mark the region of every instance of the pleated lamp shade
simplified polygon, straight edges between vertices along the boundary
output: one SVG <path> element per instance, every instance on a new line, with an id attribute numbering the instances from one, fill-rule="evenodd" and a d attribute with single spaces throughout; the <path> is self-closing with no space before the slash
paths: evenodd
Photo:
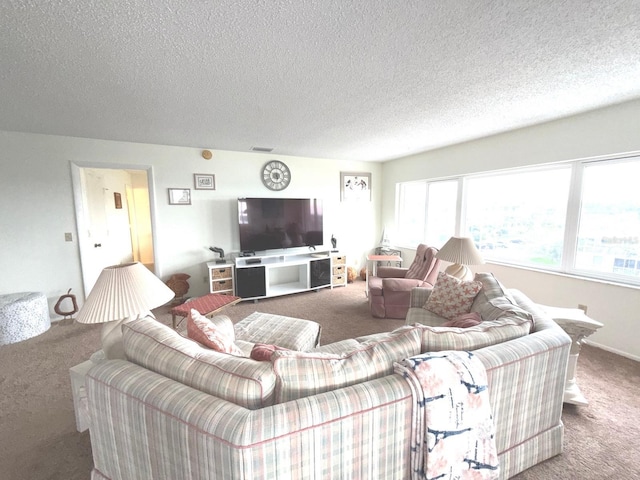
<path id="1" fill-rule="evenodd" d="M 484 260 L 477 249 L 472 239 L 468 237 L 454 237 L 449 239 L 436 255 L 438 259 L 453 263 L 444 270 L 448 274 L 463 280 L 468 280 L 472 278 L 472 274 L 470 269 L 465 265 L 475 265 L 484 264 Z"/>
<path id="2" fill-rule="evenodd" d="M 104 268 L 76 318 L 77 322 L 89 324 L 109 322 L 119 320 L 133 319 L 148 312 L 152 309 L 168 302 L 174 297 L 175 293 L 142 264 L 136 262 L 131 264 L 117 265 Z"/>

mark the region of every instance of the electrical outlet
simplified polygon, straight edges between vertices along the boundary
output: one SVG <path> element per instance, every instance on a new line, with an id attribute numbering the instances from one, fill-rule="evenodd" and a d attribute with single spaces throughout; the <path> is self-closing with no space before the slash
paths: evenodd
<path id="1" fill-rule="evenodd" d="M 582 310 L 585 314 L 586 316 L 587 312 L 587 305 L 582 304 L 578 304 L 578 309 Z"/>
<path id="2" fill-rule="evenodd" d="M 64 234 L 65 242 L 71 242 L 73 241 L 72 237 L 72 233 L 71 232 L 67 232 Z"/>

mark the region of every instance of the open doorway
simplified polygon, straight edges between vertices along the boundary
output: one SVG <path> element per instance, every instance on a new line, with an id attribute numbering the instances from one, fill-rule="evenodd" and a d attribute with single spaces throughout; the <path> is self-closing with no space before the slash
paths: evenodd
<path id="1" fill-rule="evenodd" d="M 107 266 L 138 261 L 156 274 L 154 240 L 151 203 L 151 168 L 132 167 L 72 164 L 72 172 L 81 265 L 85 298 L 91 290 L 102 270 Z"/>

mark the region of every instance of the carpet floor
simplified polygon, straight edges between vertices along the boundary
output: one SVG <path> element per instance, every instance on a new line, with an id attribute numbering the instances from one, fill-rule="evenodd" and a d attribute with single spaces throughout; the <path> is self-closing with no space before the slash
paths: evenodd
<path id="1" fill-rule="evenodd" d="M 89 433 L 76 431 L 69 375 L 69 368 L 84 361 L 100 347 L 100 325 L 81 325 L 72 320 L 54 323 L 50 330 L 39 336 L 19 343 L 0 347 L 0 480 L 84 480 L 89 479 L 92 463 Z M 565 427 L 564 452 L 514 477 L 521 480 L 560 479 L 621 479 L 640 478 L 640 363 L 585 344 L 582 349 L 578 364 L 578 384 L 590 404 L 582 407 L 565 405 L 563 415 Z M 322 324 L 322 344 L 350 337 L 391 330 L 404 324 L 404 320 L 376 319 L 371 317 L 364 293 L 364 282 L 357 281 L 344 287 L 237 304 L 224 311 L 235 323 L 255 311 L 286 315 L 313 320 Z M 167 306 L 154 310 L 157 320 L 172 325 Z M 184 321 L 178 329 L 185 329 Z"/>

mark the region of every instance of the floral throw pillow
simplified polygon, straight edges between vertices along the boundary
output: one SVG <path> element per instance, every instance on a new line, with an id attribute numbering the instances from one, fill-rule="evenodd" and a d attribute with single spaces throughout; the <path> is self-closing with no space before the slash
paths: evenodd
<path id="1" fill-rule="evenodd" d="M 225 316 L 217 316 L 212 319 L 202 316 L 196 309 L 191 309 L 187 319 L 187 333 L 188 337 L 207 347 L 222 353 L 227 353 L 238 356 L 243 356 L 243 352 L 235 343 L 235 336 L 233 328 L 233 324 L 229 318 Z"/>
<path id="2" fill-rule="evenodd" d="M 449 320 L 452 320 L 463 314 L 469 313 L 474 300 L 476 296 L 482 288 L 482 283 L 478 281 L 462 281 L 443 272 L 439 272 L 437 280 L 431 293 L 423 308 Z"/>

